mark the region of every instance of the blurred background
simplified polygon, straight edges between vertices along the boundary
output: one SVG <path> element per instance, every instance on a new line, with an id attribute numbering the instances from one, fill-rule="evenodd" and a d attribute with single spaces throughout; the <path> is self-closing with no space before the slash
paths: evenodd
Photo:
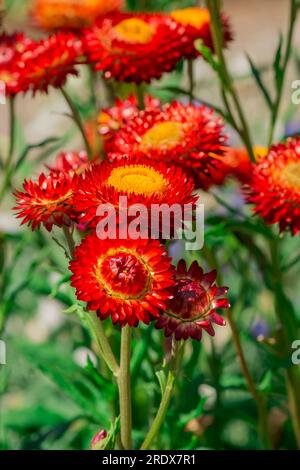
<path id="1" fill-rule="evenodd" d="M 91 338 L 74 315 L 64 313 L 72 304 L 75 294 L 65 281 L 67 262 L 49 235 L 20 228 L 11 210 L 13 199 L 9 194 L 0 209 L 0 244 L 4 238 L 9 241 L 7 258 L 9 289 L 1 299 L 0 338 L 7 340 L 7 366 L 0 366 L 1 409 L 0 414 L 0 447 L 6 449 L 88 449 L 92 435 L 101 428 L 108 428 L 111 416 L 116 414 L 116 392 L 106 371 L 93 355 Z M 173 411 L 169 416 L 157 448 L 176 449 L 214 448 L 243 449 L 259 448 L 255 426 L 255 407 L 242 378 L 228 328 L 219 329 L 214 344 L 206 337 L 202 343 L 189 345 Z M 273 300 L 269 291 L 258 286 L 256 271 L 242 249 L 238 255 L 236 242 L 229 233 L 212 231 L 210 241 L 212 247 L 220 252 L 227 284 L 231 286 L 232 299 L 237 300 L 242 291 L 243 301 L 238 323 L 255 378 L 270 395 L 271 406 L 270 421 L 274 442 L 285 449 L 295 446 L 285 406 L 283 376 L 273 365 L 268 349 L 272 344 L 274 333 Z M 254 82 L 246 55 L 250 56 L 263 73 L 266 82 L 272 90 L 272 63 L 281 33 L 286 34 L 290 0 L 224 0 L 224 9 L 230 20 L 235 37 L 226 54 L 250 123 L 256 145 L 266 145 L 268 118 L 267 110 Z M 34 144 L 54 136 L 60 138 L 58 143 L 30 152 L 22 173 L 15 178 L 14 183 L 17 187 L 25 177 L 38 175 L 45 162 L 52 162 L 57 151 L 62 149 L 79 150 L 81 143 L 73 124 L 65 115 L 67 109 L 58 92 L 51 89 L 47 95 L 18 97 L 17 149 L 20 153 L 26 144 Z M 138 442 L 144 434 L 144 410 L 150 411 L 158 404 L 159 386 L 152 378 L 163 355 L 161 333 L 142 328 L 135 333 L 134 356 L 137 365 L 134 378 L 135 438 Z M 293 58 L 287 77 L 281 116 L 276 133 L 277 139 L 300 132 L 300 107 L 291 103 L 292 81 L 300 79 L 300 48 L 293 50 Z M 38 38 L 42 33 L 33 26 L 29 14 L 30 0 L 8 0 L 4 26 L 6 32 L 21 31 Z M 203 60 L 197 59 L 195 96 L 217 105 L 220 101 L 216 78 Z M 153 0 L 128 0 L 127 7 L 132 10 L 171 10 L 204 2 Z M 150 91 L 164 100 L 169 100 L 177 96 L 165 90 L 168 85 L 186 87 L 187 79 L 183 69 L 179 69 L 158 83 L 152 83 Z M 82 73 L 80 77 L 68 79 L 68 89 L 88 119 L 88 110 L 84 106 L 87 95 L 87 77 Z M 8 107 L 0 104 L 0 150 L 4 152 L 8 143 Z M 237 207 L 243 205 L 239 188 L 229 185 L 222 195 Z M 209 215 L 223 213 L 213 195 L 202 195 Z M 299 289 L 299 270 L 297 266 L 290 273 L 289 289 L 292 296 Z M 107 89 L 99 79 L 97 97 L 100 108 L 109 104 Z M 297 249 L 297 240 L 287 237 L 285 252 L 288 260 Z M 229 130 L 232 146 L 240 145 L 237 136 Z M 300 42 L 299 19 L 293 45 Z M 232 266 L 244 273 L 243 280 L 237 278 Z M 117 348 L 117 340 L 108 324 L 108 331 Z M 174 247 L 174 255 L 180 255 L 180 247 Z M 122 88 L 119 95 L 128 93 L 128 89 Z"/>

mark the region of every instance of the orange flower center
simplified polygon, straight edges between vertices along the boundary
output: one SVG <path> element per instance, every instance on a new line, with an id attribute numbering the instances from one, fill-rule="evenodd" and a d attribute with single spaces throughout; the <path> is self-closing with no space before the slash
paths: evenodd
<path id="1" fill-rule="evenodd" d="M 169 149 L 175 146 L 180 142 L 182 135 L 182 124 L 178 122 L 172 121 L 166 121 L 168 122 L 157 123 L 143 135 L 140 146 L 141 149 L 153 148 L 156 149 L 163 149 L 161 148 Z"/>
<path id="2" fill-rule="evenodd" d="M 151 195 L 155 193 L 163 193 L 167 186 L 167 182 L 161 173 L 153 168 L 143 165 L 128 165 L 126 166 L 118 167 L 113 169 L 108 179 L 108 184 L 119 191 L 127 193 L 134 193 L 140 195 Z"/>
<path id="3" fill-rule="evenodd" d="M 204 25 L 210 22 L 210 15 L 209 11 L 205 8 L 191 7 L 192 8 L 178 9 L 171 12 L 171 17 L 176 21 L 184 26 L 192 26 L 198 29 Z"/>
<path id="4" fill-rule="evenodd" d="M 146 265 L 139 256 L 123 249 L 118 249 L 118 251 L 111 249 L 108 253 L 100 258 L 95 268 L 95 276 L 97 280 L 106 291 L 110 295 L 126 300 L 133 299 L 138 299 L 144 296 L 149 288 L 151 281 L 151 277 Z"/>
<path id="5" fill-rule="evenodd" d="M 291 163 L 286 166 L 283 170 L 282 175 L 289 185 L 300 190 L 300 163 Z"/>
<path id="6" fill-rule="evenodd" d="M 130 18 L 122 21 L 115 26 L 114 27 L 114 31 L 118 39 L 124 41 L 128 43 L 137 44 L 146 44 L 150 42 L 152 38 L 154 33 L 154 29 L 149 24 L 142 20 L 138 18 Z"/>

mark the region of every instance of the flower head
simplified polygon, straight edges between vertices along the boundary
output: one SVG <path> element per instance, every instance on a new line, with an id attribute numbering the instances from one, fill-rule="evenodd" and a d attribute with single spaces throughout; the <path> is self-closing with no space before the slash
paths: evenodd
<path id="1" fill-rule="evenodd" d="M 93 437 L 91 441 L 91 445 L 90 446 L 92 450 L 99 450 L 103 448 L 104 450 L 104 448 L 108 434 L 106 430 L 102 429 L 103 430 L 98 431 Z"/>
<path id="2" fill-rule="evenodd" d="M 251 180 L 246 188 L 248 202 L 254 204 L 254 212 L 264 218 L 268 224 L 273 224 L 278 223 L 281 232 L 285 230 L 290 230 L 294 236 L 300 231 L 300 138 L 289 139 L 284 143 L 272 146 L 267 156 L 260 158 L 254 166 Z"/>
<path id="3" fill-rule="evenodd" d="M 34 230 L 43 224 L 49 232 L 52 230 L 53 225 L 61 226 L 70 224 L 71 220 L 77 220 L 78 216 L 72 204 L 74 185 L 74 177 L 72 178 L 66 174 L 61 172 L 56 172 L 46 176 L 43 172 L 39 177 L 37 182 L 30 180 L 25 180 L 23 186 L 23 191 L 17 189 L 14 194 L 17 200 L 17 205 L 13 208 L 19 211 L 17 217 L 23 219 L 22 224 L 27 223 Z"/>
<path id="4" fill-rule="evenodd" d="M 82 173 L 88 166 L 90 162 L 89 161 L 88 156 L 86 151 L 82 151 L 78 152 L 68 151 L 70 152 L 60 152 L 57 156 L 54 165 L 47 167 L 53 172 L 61 172 L 66 174 L 72 177 L 75 173 L 78 174 Z"/>
<path id="5" fill-rule="evenodd" d="M 94 64 L 95 69 L 103 71 L 105 78 L 121 81 L 138 83 L 149 82 L 153 79 L 159 79 L 163 73 L 172 71 L 181 57 L 179 46 L 180 39 L 177 30 L 180 26 L 166 15 L 152 14 L 143 14 L 135 15 L 127 13 L 120 13 L 98 19 L 93 27 L 83 32 L 82 39 L 85 51 L 90 62 Z"/>
<path id="6" fill-rule="evenodd" d="M 115 133 L 130 120 L 131 120 L 134 114 L 138 112 L 138 103 L 135 95 L 131 95 L 126 99 L 124 100 L 117 98 L 113 107 L 102 109 L 98 116 L 98 130 L 100 135 L 104 138 L 106 151 L 110 151 L 110 146 L 111 140 Z M 148 108 L 157 108 L 161 105 L 159 100 L 148 95 L 145 95 L 145 106 Z"/>
<path id="7" fill-rule="evenodd" d="M 223 154 L 226 138 L 223 132 L 223 125 L 221 119 L 214 116 L 212 110 L 204 106 L 185 105 L 176 101 L 161 108 L 148 108 L 135 114 L 114 136 L 111 148 L 118 152 L 124 152 L 130 154 L 139 153 L 149 158 L 153 161 L 164 161 L 170 164 L 182 167 L 187 172 L 193 176 L 196 186 L 201 188 L 201 175 L 209 175 L 209 168 L 217 161 L 214 157 Z"/>
<path id="8" fill-rule="evenodd" d="M 34 44 L 33 40 L 27 37 L 22 33 L 14 33 L 10 35 L 3 32 L 0 36 L 0 65 L 4 64 L 9 63 L 14 59 L 18 58 L 26 49 Z"/>
<path id="9" fill-rule="evenodd" d="M 170 296 L 170 288 L 174 283 L 173 278 L 174 272 L 164 247 L 155 240 L 100 240 L 93 234 L 84 239 L 74 252 L 74 259 L 70 264 L 70 269 L 73 274 L 71 278 L 71 284 L 76 290 L 77 299 L 86 302 L 89 310 L 96 310 L 102 320 L 110 316 L 114 324 L 136 326 L 141 321 L 147 324 L 153 319 L 158 316 L 165 307 Z"/>
<path id="10" fill-rule="evenodd" d="M 42 28 L 48 30 L 52 30 L 66 28 L 70 28 L 75 29 L 90 26 L 98 16 L 105 15 L 110 12 L 121 8 L 123 4 L 123 0 L 48 0 L 35 0 L 32 9 L 32 15 L 38 25 Z"/>
<path id="11" fill-rule="evenodd" d="M 170 14 L 171 18 L 175 20 L 181 27 L 180 32 L 182 50 L 185 57 L 189 59 L 197 57 L 199 54 L 194 45 L 195 40 L 199 39 L 203 40 L 203 44 L 213 50 L 213 40 L 211 30 L 211 21 L 210 14 L 207 8 L 195 7 L 190 7 L 172 11 Z M 232 39 L 232 35 L 228 19 L 225 15 L 222 15 L 224 42 L 224 46 Z"/>
<path id="12" fill-rule="evenodd" d="M 181 169 L 170 166 L 168 167 L 162 162 L 152 162 L 147 159 L 122 156 L 114 159 L 113 163 L 106 161 L 98 165 L 94 165 L 81 176 L 78 183 L 78 188 L 74 197 L 74 202 L 77 210 L 83 214 L 82 221 L 93 226 L 100 220 L 96 215 L 99 204 L 110 204 L 118 209 L 119 205 L 120 196 L 127 196 L 127 208 L 135 204 L 140 204 L 150 210 L 153 204 L 166 204 L 169 206 L 176 204 L 182 206 L 195 203 L 196 198 L 192 195 L 194 187 L 192 180 L 188 179 Z"/>
<path id="13" fill-rule="evenodd" d="M 215 311 L 219 308 L 227 308 L 230 306 L 227 299 L 223 297 L 228 292 L 228 288 L 224 287 L 217 287 L 215 283 L 217 273 L 214 271 L 204 274 L 202 269 L 195 260 L 187 271 L 185 260 L 181 260 L 178 264 L 176 276 L 176 284 L 173 289 L 173 297 L 164 313 L 159 317 L 156 323 L 156 328 L 160 329 L 163 328 L 166 336 L 174 335 L 176 340 L 192 338 L 196 340 L 200 340 L 202 336 L 202 329 L 212 336 L 215 334 L 212 323 L 224 326 L 226 321 Z"/>
<path id="14" fill-rule="evenodd" d="M 0 34 L 0 79 L 5 85 L 5 92 L 7 96 L 15 95 L 17 92 L 22 91 L 21 82 L 22 72 L 18 64 L 22 59 L 22 55 L 30 48 L 34 47 L 34 41 L 26 37 L 21 33 L 16 33 L 9 35 L 5 33 Z"/>
<path id="15" fill-rule="evenodd" d="M 33 90 L 33 93 L 40 91 L 47 92 L 49 86 L 60 87 L 65 83 L 68 75 L 77 75 L 78 73 L 75 67 L 79 57 L 82 54 L 81 43 L 76 36 L 70 33 L 64 33 L 60 32 L 40 41 L 25 51 L 15 65 L 21 77 L 21 91 Z"/>

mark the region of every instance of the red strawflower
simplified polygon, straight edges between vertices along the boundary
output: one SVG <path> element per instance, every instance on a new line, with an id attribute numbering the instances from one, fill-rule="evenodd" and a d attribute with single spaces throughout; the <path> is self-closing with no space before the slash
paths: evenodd
<path id="1" fill-rule="evenodd" d="M 68 75 L 79 75 L 75 66 L 82 54 L 81 43 L 76 36 L 70 33 L 58 33 L 50 36 L 46 39 L 41 40 L 33 46 L 27 49 L 22 55 L 15 65 L 21 76 L 21 91 L 33 90 L 33 94 L 38 91 L 47 92 L 49 86 L 60 88 L 66 81 Z"/>
<path id="2" fill-rule="evenodd" d="M 138 103 L 135 95 L 131 95 L 126 99 L 124 100 L 117 98 L 113 107 L 102 109 L 98 116 L 98 128 L 100 135 L 104 137 L 105 141 L 105 150 L 110 152 L 110 142 L 115 133 L 130 120 L 131 120 L 134 114 L 138 112 Z M 160 107 L 160 100 L 147 95 L 145 97 L 145 106 L 148 108 L 156 108 Z"/>
<path id="3" fill-rule="evenodd" d="M 175 101 L 160 108 L 148 108 L 135 114 L 114 136 L 111 149 L 117 152 L 124 152 L 130 154 L 138 152 L 152 160 L 164 161 L 170 164 L 180 166 L 193 177 L 197 188 L 202 187 L 202 177 L 209 175 L 209 168 L 218 162 L 214 156 L 224 155 L 224 144 L 227 138 L 223 133 L 223 123 L 219 117 L 215 117 L 212 110 L 204 106 L 186 105 Z"/>
<path id="4" fill-rule="evenodd" d="M 172 71 L 181 57 L 180 44 L 180 38 L 178 32 L 179 25 L 168 16 L 157 14 L 138 14 L 120 13 L 98 19 L 93 27 L 83 32 L 82 39 L 85 51 L 90 62 L 94 64 L 95 69 L 103 71 L 105 78 L 121 81 L 138 83 L 149 82 L 153 79 L 159 79 L 163 73 Z"/>
<path id="5" fill-rule="evenodd" d="M 39 177 L 37 182 L 30 180 L 25 180 L 23 184 L 23 191 L 17 189 L 14 194 L 17 200 L 17 204 L 13 209 L 19 211 L 17 217 L 22 219 L 22 225 L 26 223 L 34 230 L 43 224 L 49 232 L 52 230 L 53 225 L 61 226 L 64 225 L 69 225 L 72 220 L 76 221 L 78 217 L 73 205 L 73 196 L 75 180 L 75 176 L 72 178 L 66 174 L 61 172 L 56 172 L 46 176 L 43 172 Z"/>
<path id="6" fill-rule="evenodd" d="M 192 195 L 194 187 L 192 180 L 188 179 L 181 169 L 170 166 L 168 167 L 162 162 L 152 162 L 148 159 L 128 157 L 121 155 L 112 162 L 106 161 L 98 165 L 94 165 L 79 177 L 78 188 L 74 196 L 74 203 L 78 212 L 82 213 L 82 221 L 94 227 L 101 217 L 95 215 L 100 204 L 111 204 L 118 209 L 120 196 L 127 196 L 127 207 L 137 204 L 142 204 L 149 212 L 154 204 L 166 204 L 170 206 L 177 203 L 183 210 L 188 210 L 188 204 L 194 204 L 197 198 Z"/>
<path id="7" fill-rule="evenodd" d="M 164 312 L 158 319 L 155 326 L 159 329 L 163 328 L 166 337 L 174 335 L 176 340 L 187 339 L 190 337 L 196 340 L 201 340 L 203 328 L 212 337 L 215 333 L 213 327 L 213 323 L 224 326 L 226 321 L 215 311 L 219 308 L 229 308 L 230 306 L 227 299 L 223 297 L 228 291 L 228 287 L 217 287 L 215 284 L 217 272 L 214 271 L 204 274 L 202 269 L 195 260 L 187 271 L 185 260 L 181 260 L 178 264 L 176 276 L 176 284 L 173 289 L 173 298 L 169 303 L 167 308 Z"/>
<path id="8" fill-rule="evenodd" d="M 96 310 L 101 320 L 105 320 L 110 315 L 114 324 L 137 326 L 140 321 L 147 324 L 153 319 L 158 316 L 165 307 L 170 296 L 170 288 L 174 283 L 173 277 L 174 271 L 164 247 L 155 240 L 100 240 L 93 234 L 84 239 L 74 252 L 74 259 L 70 264 L 70 269 L 73 274 L 71 278 L 71 284 L 76 290 L 77 299 L 86 302 L 89 310 Z"/>
<path id="9" fill-rule="evenodd" d="M 284 143 L 272 146 L 267 156 L 260 158 L 253 168 L 252 178 L 246 189 L 247 196 L 249 202 L 254 204 L 254 212 L 264 218 L 268 224 L 273 224 L 278 223 L 280 231 L 289 230 L 295 236 L 300 230 L 300 137 L 289 139 Z"/>
<path id="10" fill-rule="evenodd" d="M 1 94 L 3 94 L 7 97 L 16 95 L 18 92 L 22 91 L 20 88 L 20 72 L 13 66 L 13 62 L 9 64 L 0 64 L 0 74 L 1 90 Z M 2 85 L 4 82 L 4 86 Z"/>
<path id="11" fill-rule="evenodd" d="M 66 28 L 73 28 L 75 29 L 90 26 L 98 16 L 105 15 L 110 12 L 118 9 L 123 6 L 123 0 L 39 0 L 35 0 L 32 9 L 32 15 L 39 26 L 44 29 L 51 30 Z"/>
<path id="12" fill-rule="evenodd" d="M 0 34 L 0 65 L 10 63 L 13 59 L 17 59 L 27 48 L 34 44 L 33 40 L 27 37 L 22 33 L 17 33 L 17 32 L 10 35 L 5 33 Z"/>
<path id="13" fill-rule="evenodd" d="M 86 151 L 82 151 L 78 152 L 68 151 L 70 152 L 62 152 L 57 155 L 55 162 L 53 166 L 47 166 L 53 172 L 61 172 L 71 176 L 75 174 L 79 174 L 83 172 L 87 168 L 91 162 L 90 162 Z"/>
<path id="14" fill-rule="evenodd" d="M 15 33 L 11 35 L 4 33 L 0 35 L 0 79 L 5 85 L 5 95 L 8 96 L 14 95 L 20 91 L 22 91 L 20 82 L 21 78 L 21 71 L 17 64 L 21 59 L 24 52 L 34 46 L 34 41 L 26 37 L 21 33 Z"/>
<path id="15" fill-rule="evenodd" d="M 202 40 L 204 45 L 208 47 L 212 50 L 214 49 L 211 28 L 211 21 L 210 14 L 207 8 L 195 7 L 190 7 L 182 9 L 175 10 L 170 13 L 171 18 L 175 20 L 181 27 L 180 32 L 182 52 L 184 56 L 188 59 L 196 58 L 199 54 L 194 45 L 195 40 L 200 39 Z M 228 19 L 223 13 L 222 15 L 224 41 L 224 47 L 232 38 L 232 34 Z"/>

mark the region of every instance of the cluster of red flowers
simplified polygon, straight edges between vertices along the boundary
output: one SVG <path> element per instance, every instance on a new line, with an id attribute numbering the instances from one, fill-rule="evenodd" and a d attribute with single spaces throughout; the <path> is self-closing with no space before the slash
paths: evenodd
<path id="1" fill-rule="evenodd" d="M 55 31 L 48 38 L 36 41 L 19 34 L 8 35 L 3 33 L 0 37 L 0 80 L 6 84 L 6 91 L 8 96 L 27 91 L 47 91 L 49 86 L 62 87 L 68 75 L 78 74 L 76 66 L 83 62 L 88 62 L 97 70 L 102 71 L 105 78 L 138 83 L 147 82 L 161 77 L 164 72 L 170 72 L 183 57 L 195 58 L 198 54 L 194 46 L 194 40 L 201 38 L 206 45 L 212 47 L 210 20 L 207 10 L 199 8 L 176 11 L 170 14 L 137 14 L 121 13 L 118 9 L 123 3 L 119 0 L 110 3 L 93 0 L 79 2 L 72 0 L 36 0 L 33 13 L 36 22 L 43 28 Z M 227 22 L 224 22 L 224 44 L 230 40 L 231 34 Z"/>
<path id="2" fill-rule="evenodd" d="M 234 158 L 226 156 L 226 140 L 222 120 L 205 106 L 175 102 L 164 105 L 151 96 L 145 96 L 145 109 L 139 109 L 136 98 L 132 96 L 125 100 L 117 100 L 113 107 L 103 109 L 98 116 L 98 132 L 103 137 L 105 157 L 89 159 L 85 152 L 64 152 L 59 154 L 53 166 L 48 166 L 48 173 L 42 173 L 37 181 L 25 180 L 22 190 L 15 191 L 17 215 L 34 230 L 42 225 L 50 232 L 54 226 L 63 227 L 67 231 L 79 227 L 85 237 L 73 253 L 70 265 L 72 286 L 76 289 L 77 298 L 87 303 L 87 309 L 96 311 L 101 320 L 111 317 L 114 324 L 136 326 L 140 321 L 147 324 L 154 320 L 157 328 L 164 328 L 166 336 L 174 335 L 177 340 L 191 338 L 200 340 L 203 329 L 214 335 L 212 324 L 225 325 L 224 320 L 215 310 L 230 307 L 225 297 L 228 288 L 217 288 L 215 271 L 205 274 L 195 261 L 188 270 L 183 260 L 175 270 L 168 255 L 162 231 L 157 240 L 151 239 L 149 229 L 137 240 L 120 238 L 99 240 L 95 229 L 103 217 L 96 212 L 100 204 L 109 204 L 116 209 L 118 225 L 121 210 L 119 206 L 120 196 L 127 196 L 127 208 L 140 203 L 149 210 L 153 204 L 183 207 L 196 204 L 198 196 L 194 191 L 222 181 L 226 175 L 234 173 Z M 194 59 L 198 54 L 194 46 L 195 39 L 201 38 L 205 45 L 212 48 L 210 18 L 206 9 L 198 8 L 179 10 L 166 14 L 129 14 L 119 12 L 120 1 L 112 2 L 110 12 L 105 9 L 104 2 L 90 0 L 82 3 L 69 0 L 35 0 L 34 20 L 46 30 L 59 30 L 37 42 L 20 35 L 1 35 L 0 40 L 0 79 L 6 83 L 8 95 L 29 91 L 47 91 L 49 86 L 62 87 L 68 75 L 77 74 L 76 65 L 86 63 L 103 72 L 104 78 L 139 83 L 158 78 L 165 72 L 171 71 L 182 58 Z M 228 22 L 224 16 L 224 46 L 231 38 Z"/>
<path id="3" fill-rule="evenodd" d="M 252 164 L 245 149 L 231 149 L 227 147 L 222 120 L 207 106 L 177 102 L 162 105 L 160 101 L 150 96 L 144 98 L 146 108 L 140 109 L 134 95 L 124 100 L 117 99 L 114 105 L 101 111 L 97 120 L 98 134 L 102 136 L 105 157 L 89 159 L 86 152 L 64 152 L 59 154 L 53 166 L 48 167 L 48 174 L 42 173 L 37 181 L 25 180 L 22 190 L 16 190 L 18 216 L 34 230 L 42 225 L 50 232 L 54 226 L 69 228 L 77 227 L 88 234 L 74 251 L 71 263 L 72 282 L 79 300 L 86 302 L 89 310 L 96 310 L 100 319 L 112 318 L 113 324 L 137 326 L 140 320 L 147 324 L 154 319 L 157 328 L 163 328 L 166 336 L 174 335 L 177 340 L 191 337 L 200 341 L 203 329 L 213 336 L 213 324 L 224 325 L 224 320 L 215 310 L 230 307 L 226 298 L 227 288 L 216 286 L 216 272 L 205 273 L 195 261 L 188 270 L 183 260 L 174 268 L 168 255 L 162 231 L 158 240 L 151 239 L 149 229 L 137 240 L 118 238 L 99 241 L 94 230 L 103 217 L 96 212 L 100 204 L 109 204 L 116 209 L 118 225 L 120 216 L 119 196 L 127 196 L 127 209 L 139 203 L 148 209 L 153 205 L 194 205 L 198 197 L 194 190 L 207 190 L 211 185 L 222 184 L 227 176 L 234 176 L 243 183 L 248 201 L 254 205 L 254 211 L 271 224 L 278 223 L 281 231 L 290 230 L 295 236 L 300 230 L 300 138 L 291 139 L 270 149 L 254 148 L 256 162 Z M 90 1 L 81 3 L 70 0 L 36 0 L 35 18 L 43 28 L 52 30 L 65 29 L 37 42 L 20 34 L 0 35 L 0 79 L 6 83 L 8 95 L 29 91 L 47 91 L 49 86 L 61 87 L 69 74 L 77 74 L 76 64 L 88 62 L 106 78 L 138 83 L 150 81 L 173 69 L 182 56 L 190 60 L 198 56 L 193 42 L 200 37 L 206 46 L 213 48 L 208 11 L 200 7 L 173 11 L 169 14 L 131 14 L 118 12 L 120 1 L 113 2 L 108 15 L 103 2 Z M 227 18 L 223 16 L 224 46 L 232 38 Z"/>
<path id="4" fill-rule="evenodd" d="M 99 162 L 97 158 L 90 162 L 85 152 L 77 153 L 72 152 L 62 153 L 58 156 L 48 175 L 41 174 L 37 182 L 25 180 L 23 191 L 16 191 L 18 215 L 34 229 L 42 224 L 50 231 L 54 225 L 59 226 L 82 224 L 89 233 L 74 253 L 70 268 L 73 274 L 72 280 L 78 299 L 86 302 L 89 309 L 96 310 L 101 320 L 110 316 L 115 324 L 136 326 L 140 320 L 146 324 L 155 319 L 157 328 L 165 326 L 165 334 L 169 336 L 173 332 L 176 339 L 191 337 L 200 340 L 202 328 L 213 335 L 212 322 L 223 324 L 215 312 L 216 308 L 228 306 L 218 300 L 221 292 L 215 288 L 215 279 L 210 275 L 203 275 L 202 270 L 193 268 L 184 275 L 181 266 L 178 272 L 173 267 L 162 240 L 152 240 L 148 231 L 138 240 L 127 239 L 99 240 L 94 230 L 101 218 L 97 214 L 97 208 L 102 204 L 110 204 L 118 210 L 120 196 L 126 196 L 128 208 L 138 203 L 151 210 L 153 204 L 172 206 L 176 204 L 182 206 L 195 203 L 198 197 L 194 193 L 195 181 L 186 170 L 196 163 L 199 174 L 209 167 L 208 160 L 222 154 L 224 139 L 222 122 L 213 117 L 209 109 L 176 103 L 162 108 L 158 102 L 148 97 L 149 108 L 139 112 L 131 98 L 123 107 L 123 111 L 131 101 L 130 120 L 120 112 L 105 110 L 106 116 L 114 116 L 123 135 L 108 127 L 110 141 L 110 152 L 105 162 Z M 136 128 L 132 140 L 125 146 L 127 155 L 122 154 L 120 140 L 131 134 L 128 128 L 130 121 Z M 173 302 L 181 296 L 181 304 Z"/>

